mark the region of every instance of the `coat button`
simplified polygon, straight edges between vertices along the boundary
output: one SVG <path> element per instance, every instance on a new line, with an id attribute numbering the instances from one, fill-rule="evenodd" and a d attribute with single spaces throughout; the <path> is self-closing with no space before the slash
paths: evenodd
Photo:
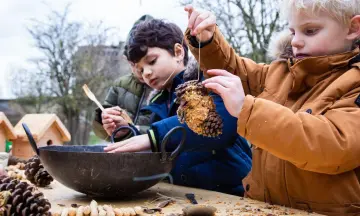
<path id="1" fill-rule="evenodd" d="M 247 192 L 250 190 L 250 185 L 248 183 L 245 188 Z"/>

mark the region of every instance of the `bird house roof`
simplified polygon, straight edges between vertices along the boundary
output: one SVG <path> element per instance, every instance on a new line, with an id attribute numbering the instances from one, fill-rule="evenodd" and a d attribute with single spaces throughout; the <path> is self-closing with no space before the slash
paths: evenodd
<path id="1" fill-rule="evenodd" d="M 4 129 L 6 134 L 5 135 L 7 139 L 14 139 L 16 138 L 16 134 L 14 128 L 6 116 L 3 112 L 0 112 L 0 128 L 2 128 Z"/>
<path id="2" fill-rule="evenodd" d="M 45 134 L 49 128 L 53 126 L 54 125 L 57 129 L 60 135 L 63 142 L 67 142 L 71 140 L 71 136 L 69 132 L 61 121 L 57 116 L 56 114 L 27 114 L 17 123 L 15 127 L 15 131 L 18 137 L 19 138 L 28 140 L 24 130 L 21 123 L 25 123 L 29 128 L 35 140 L 36 141 L 40 140 Z"/>

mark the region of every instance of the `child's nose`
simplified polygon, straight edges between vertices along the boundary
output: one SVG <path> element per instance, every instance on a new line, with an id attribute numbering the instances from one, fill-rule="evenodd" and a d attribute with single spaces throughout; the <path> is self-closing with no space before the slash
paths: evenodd
<path id="1" fill-rule="evenodd" d="M 143 71 L 143 76 L 146 77 L 150 76 L 152 74 L 152 70 L 149 68 L 144 68 Z"/>
<path id="2" fill-rule="evenodd" d="M 302 39 L 295 35 L 292 39 L 291 42 L 292 47 L 299 48 L 297 49 L 302 48 L 304 47 L 304 41 Z"/>

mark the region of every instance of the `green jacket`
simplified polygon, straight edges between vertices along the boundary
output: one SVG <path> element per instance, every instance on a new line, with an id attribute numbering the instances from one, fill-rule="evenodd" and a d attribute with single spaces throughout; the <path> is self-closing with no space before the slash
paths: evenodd
<path id="1" fill-rule="evenodd" d="M 149 127 L 150 123 L 150 118 L 151 112 L 140 112 L 140 109 L 147 104 L 146 100 L 148 97 L 152 89 L 145 84 L 138 81 L 132 74 L 129 74 L 121 77 L 117 85 L 110 88 L 103 104 L 104 108 L 110 108 L 108 107 L 118 106 L 123 109 L 125 109 L 134 122 L 134 124 L 140 127 L 140 132 L 144 134 Z M 95 134 L 99 137 L 110 142 L 110 138 L 107 134 L 102 125 L 101 110 L 96 108 L 95 118 L 93 122 L 93 129 Z M 116 142 L 126 138 L 125 136 L 121 139 L 117 139 Z"/>

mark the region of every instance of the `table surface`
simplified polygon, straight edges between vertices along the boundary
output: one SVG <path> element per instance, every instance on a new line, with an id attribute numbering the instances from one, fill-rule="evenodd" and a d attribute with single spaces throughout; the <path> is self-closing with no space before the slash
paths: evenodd
<path id="1" fill-rule="evenodd" d="M 184 207 L 192 205 L 185 197 L 186 192 L 195 194 L 195 198 L 200 205 L 209 205 L 217 208 L 217 215 L 279 215 L 318 215 L 294 209 L 271 205 L 258 201 L 254 200 L 211 191 L 204 190 L 173 185 L 161 182 L 147 190 L 134 195 L 125 199 L 109 200 L 98 198 L 93 198 L 80 193 L 68 188 L 54 180 L 48 188 L 38 188 L 46 197 L 51 202 L 53 211 L 59 210 L 64 207 L 69 207 L 73 204 L 82 205 L 89 205 L 92 199 L 97 201 L 99 205 L 111 205 L 115 208 L 119 208 L 140 206 L 152 208 L 156 206 L 160 201 L 156 201 L 155 199 L 165 196 L 175 198 L 175 202 L 163 208 L 161 213 L 153 214 L 156 215 L 168 215 L 171 213 L 181 213 Z"/>

